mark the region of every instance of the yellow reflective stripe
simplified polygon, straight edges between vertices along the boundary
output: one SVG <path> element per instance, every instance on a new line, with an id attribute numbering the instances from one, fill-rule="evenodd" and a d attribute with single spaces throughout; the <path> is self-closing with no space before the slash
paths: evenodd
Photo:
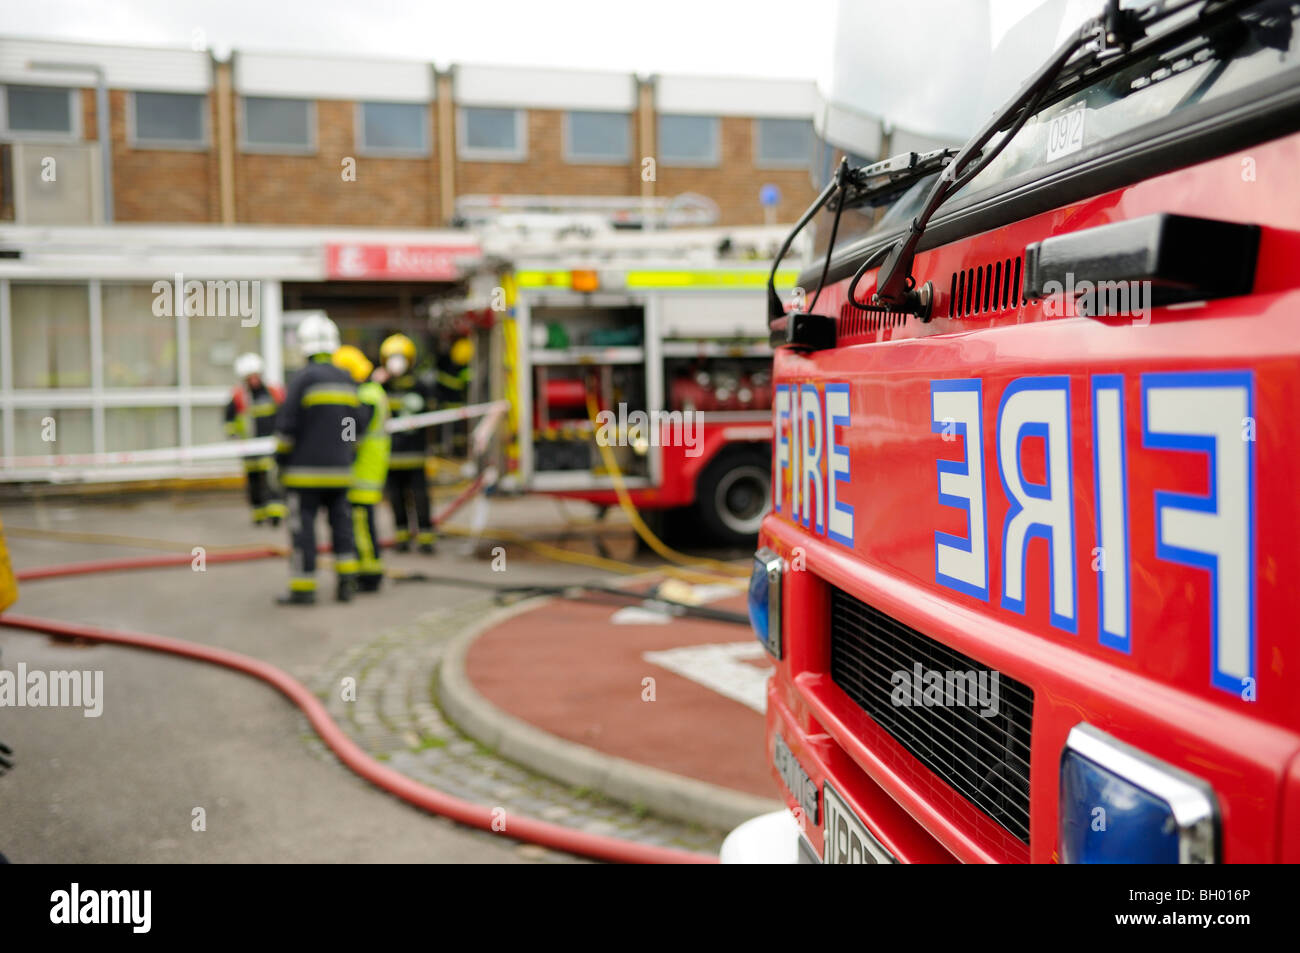
<path id="1" fill-rule="evenodd" d="M 765 270 L 629 270 L 626 275 L 626 288 L 648 289 L 655 288 L 761 288 L 766 285 L 769 272 Z M 795 286 L 798 275 L 798 269 L 782 269 L 777 272 L 775 284 L 778 288 Z"/>
<path id="2" fill-rule="evenodd" d="M 435 542 L 436 538 L 435 533 L 428 531 L 423 531 L 418 533 L 416 539 L 418 543 L 430 543 Z"/>
<path id="3" fill-rule="evenodd" d="M 528 270 L 516 273 L 515 280 L 518 287 L 546 287 L 569 288 L 572 282 L 570 271 Z"/>
<path id="4" fill-rule="evenodd" d="M 287 487 L 320 488 L 347 488 L 351 482 L 351 474 L 345 471 L 301 469 L 288 469 L 282 476 L 281 483 Z"/>
<path id="5" fill-rule="evenodd" d="M 284 518 L 287 514 L 287 507 L 282 503 L 275 502 L 268 504 L 265 508 L 268 516 L 273 517 L 279 517 Z"/>
<path id="6" fill-rule="evenodd" d="M 354 574 L 358 571 L 359 563 L 355 557 L 348 559 L 335 561 L 335 569 L 338 574 Z"/>
<path id="7" fill-rule="evenodd" d="M 271 416 L 275 414 L 278 408 L 274 403 L 265 403 L 261 404 L 256 404 L 252 406 L 251 410 L 253 417 L 262 417 Z"/>
<path id="8" fill-rule="evenodd" d="M 292 578 L 289 584 L 290 591 L 301 592 L 314 592 L 316 589 L 316 582 L 314 578 Z"/>
<path id="9" fill-rule="evenodd" d="M 272 459 L 264 457 L 256 458 L 245 458 L 244 463 L 245 472 L 258 472 L 269 471 L 272 466 Z"/>
<path id="10" fill-rule="evenodd" d="M 322 405 L 335 405 L 357 407 L 359 403 L 355 392 L 343 391 L 322 391 L 308 392 L 302 399 L 301 406 L 308 407 Z"/>

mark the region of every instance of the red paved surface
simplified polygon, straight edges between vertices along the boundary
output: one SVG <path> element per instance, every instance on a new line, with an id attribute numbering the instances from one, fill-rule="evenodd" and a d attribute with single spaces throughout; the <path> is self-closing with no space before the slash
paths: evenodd
<path id="1" fill-rule="evenodd" d="M 609 620 L 618 606 L 556 600 L 502 622 L 476 639 L 467 655 L 467 674 L 478 691 L 497 707 L 552 734 L 603 752 L 734 789 L 774 798 L 778 793 L 765 762 L 763 716 L 750 708 L 641 658 L 644 652 L 704 644 L 751 641 L 750 628 L 708 621 L 676 620 L 667 625 L 615 625 Z M 642 678 L 656 679 L 656 701 L 642 701 Z M 743 596 L 714 605 L 744 612 Z"/>

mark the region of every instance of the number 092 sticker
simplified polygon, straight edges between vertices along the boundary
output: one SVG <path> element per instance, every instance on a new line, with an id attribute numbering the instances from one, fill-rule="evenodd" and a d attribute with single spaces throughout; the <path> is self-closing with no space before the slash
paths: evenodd
<path id="1" fill-rule="evenodd" d="M 1052 118 L 1048 126 L 1046 162 L 1050 162 L 1081 150 L 1084 144 L 1084 127 L 1086 107 L 1082 104 Z"/>

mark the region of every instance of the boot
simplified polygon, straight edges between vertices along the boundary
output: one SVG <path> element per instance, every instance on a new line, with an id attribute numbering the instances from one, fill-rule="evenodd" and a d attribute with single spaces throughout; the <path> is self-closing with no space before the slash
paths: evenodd
<path id="1" fill-rule="evenodd" d="M 336 593 L 336 598 L 338 602 L 351 602 L 357 590 L 357 580 L 355 576 L 349 574 L 338 578 Z"/>
<path id="2" fill-rule="evenodd" d="M 380 590 L 383 578 L 383 574 L 362 574 L 358 576 L 357 583 L 358 591 L 364 593 L 374 593 Z"/>
<path id="3" fill-rule="evenodd" d="M 311 605 L 315 604 L 315 592 L 311 591 L 300 591 L 294 590 L 276 596 L 275 600 L 278 605 Z"/>

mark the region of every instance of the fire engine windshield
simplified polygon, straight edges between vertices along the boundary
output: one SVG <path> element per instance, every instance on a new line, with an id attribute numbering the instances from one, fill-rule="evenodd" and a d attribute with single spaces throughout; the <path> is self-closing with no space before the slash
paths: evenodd
<path id="1" fill-rule="evenodd" d="M 1145 125 L 1238 92 L 1300 65 L 1300 39 L 1295 28 L 1300 6 L 1280 0 L 1253 5 L 1238 16 L 1173 47 L 1133 60 L 1096 82 L 1036 112 L 994 159 L 956 195 L 954 200 L 993 190 L 1009 179 L 1049 166 L 1064 167 L 1085 158 L 1093 147 L 1131 132 L 1139 135 Z M 842 226 L 837 244 L 844 245 L 858 237 L 897 232 L 918 213 L 933 183 L 934 175 L 918 181 L 873 222 Z M 1201 5 L 1195 4 L 1161 24 L 1159 32 L 1176 29 L 1198 15 Z M 1001 46 L 994 53 L 994 61 L 1000 56 Z M 827 228 L 819 228 L 819 240 Z"/>

